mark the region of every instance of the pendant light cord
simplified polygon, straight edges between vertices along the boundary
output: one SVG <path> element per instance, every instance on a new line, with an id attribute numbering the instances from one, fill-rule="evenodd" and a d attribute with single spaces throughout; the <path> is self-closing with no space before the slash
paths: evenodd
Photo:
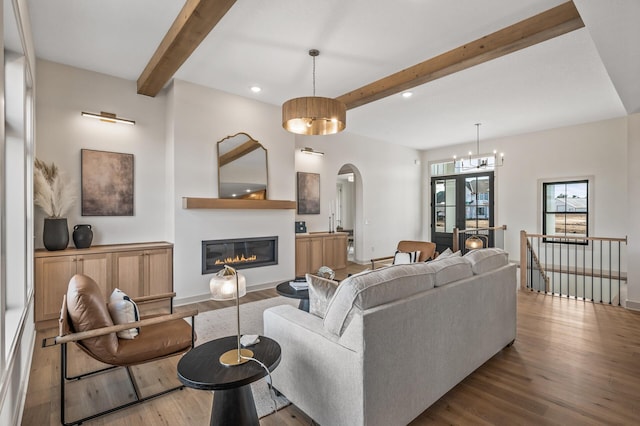
<path id="1" fill-rule="evenodd" d="M 315 49 L 310 49 L 308 53 L 312 57 L 313 63 L 312 73 L 313 89 L 313 95 L 315 98 L 316 94 L 316 57 L 320 54 L 319 50 Z"/>

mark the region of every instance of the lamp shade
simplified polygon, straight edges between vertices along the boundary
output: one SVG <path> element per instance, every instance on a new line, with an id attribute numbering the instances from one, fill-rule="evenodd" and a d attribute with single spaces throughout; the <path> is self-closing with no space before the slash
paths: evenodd
<path id="1" fill-rule="evenodd" d="M 210 281 L 210 292 L 212 300 L 219 300 L 219 301 L 236 299 L 236 273 L 238 278 L 238 297 L 243 297 L 246 293 L 246 280 L 243 274 L 235 272 L 235 274 L 228 269 L 224 268 L 213 276 Z"/>
<path id="2" fill-rule="evenodd" d="M 343 102 L 330 98 L 313 96 L 311 97 L 303 97 L 291 99 L 285 102 L 282 107 L 282 125 L 284 129 L 295 134 L 308 135 L 324 135 L 337 133 L 345 129 L 346 125 L 346 106 Z"/>
<path id="3" fill-rule="evenodd" d="M 465 240 L 465 248 L 471 250 L 484 248 L 484 243 L 482 239 L 477 236 L 474 235 Z"/>

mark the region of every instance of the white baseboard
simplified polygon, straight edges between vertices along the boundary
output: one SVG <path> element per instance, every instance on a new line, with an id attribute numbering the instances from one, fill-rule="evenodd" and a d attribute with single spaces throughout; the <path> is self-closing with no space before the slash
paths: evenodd
<path id="1" fill-rule="evenodd" d="M 626 308 L 631 310 L 640 311 L 640 302 L 634 301 L 632 301 L 627 299 L 626 302 Z"/>

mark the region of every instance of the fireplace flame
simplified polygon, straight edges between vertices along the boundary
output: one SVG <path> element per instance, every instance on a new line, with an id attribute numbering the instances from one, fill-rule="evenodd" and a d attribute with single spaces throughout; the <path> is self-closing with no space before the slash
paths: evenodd
<path id="1" fill-rule="evenodd" d="M 235 257 L 228 257 L 224 259 L 216 259 L 215 261 L 215 265 L 234 264 L 239 263 L 243 263 L 255 261 L 257 260 L 257 256 L 256 255 L 252 255 L 248 257 L 243 256 L 245 255 L 239 255 L 241 256 L 236 255 Z"/>

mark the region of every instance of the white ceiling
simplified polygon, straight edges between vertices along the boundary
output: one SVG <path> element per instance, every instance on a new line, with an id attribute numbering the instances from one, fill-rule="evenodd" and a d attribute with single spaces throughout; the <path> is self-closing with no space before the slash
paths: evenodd
<path id="1" fill-rule="evenodd" d="M 323 0 L 239 0 L 178 71 L 174 77 L 276 105 L 294 97 L 312 95 L 312 62 L 307 52 L 312 47 L 322 51 L 316 62 L 316 95 L 335 97 L 563 3 L 564 0 Z M 416 88 L 412 97 L 406 100 L 397 95 L 348 111 L 346 131 L 419 149 L 426 149 L 476 140 L 475 123 L 480 122 L 482 140 L 627 115 L 640 110 L 640 50 L 637 42 L 640 38 L 640 0 L 574 0 L 587 27 Z M 177 0 L 28 0 L 37 57 L 136 81 L 184 3 Z M 255 95 L 248 89 L 253 85 L 260 85 L 263 91 Z M 18 43 L 8 35 L 6 44 Z"/>

